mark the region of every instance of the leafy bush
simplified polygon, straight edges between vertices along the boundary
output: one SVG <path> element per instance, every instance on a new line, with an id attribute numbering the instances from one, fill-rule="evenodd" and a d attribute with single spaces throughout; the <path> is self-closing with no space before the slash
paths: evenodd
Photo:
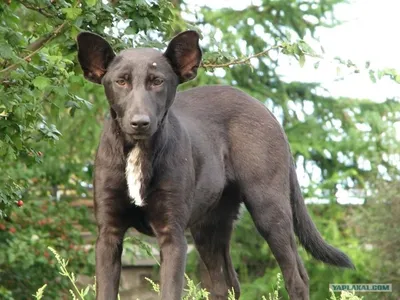
<path id="1" fill-rule="evenodd" d="M 0 253 L 0 298 L 11 299 L 28 299 L 34 290 L 43 285 L 44 281 L 48 286 L 45 293 L 54 300 L 68 288 L 68 281 L 58 273 L 58 268 L 53 257 L 47 247 L 49 245 L 58 249 L 62 254 L 71 258 L 70 269 L 79 270 L 79 274 L 93 274 L 94 268 L 94 253 L 92 249 L 83 247 L 83 241 L 81 235 L 82 229 L 89 231 L 93 229 L 93 224 L 86 208 L 71 207 L 69 201 L 54 202 L 56 201 L 30 201 L 25 205 L 14 211 L 9 218 L 0 222 L 0 242 L 2 249 Z"/>
<path id="2" fill-rule="evenodd" d="M 399 299 L 400 291 L 400 218 L 400 186 L 399 182 L 394 181 L 392 182 L 381 182 L 379 192 L 368 200 L 365 206 L 360 209 L 360 213 L 352 220 L 351 225 L 356 229 L 357 237 L 364 245 L 363 252 L 369 252 L 371 257 L 369 267 L 365 271 L 372 282 L 392 283 L 393 293 L 386 295 L 384 299 Z M 383 297 L 377 294 L 375 299 L 383 299 Z"/>
<path id="3" fill-rule="evenodd" d="M 14 172 L 16 167 L 22 170 L 29 170 L 42 160 L 40 147 L 42 142 L 50 142 L 58 141 L 62 133 L 54 122 L 62 116 L 64 120 L 74 115 L 77 110 L 89 106 L 88 95 L 85 85 L 92 89 L 84 80 L 76 63 L 76 47 L 75 38 L 80 31 L 88 30 L 105 36 L 118 49 L 126 47 L 133 42 L 132 34 L 147 32 L 156 28 L 168 36 L 172 35 L 171 22 L 174 18 L 171 2 L 164 0 L 153 2 L 124 0 L 107 2 L 97 0 L 79 1 L 70 0 L 45 2 L 38 0 L 31 1 L 0 1 L 1 22 L 0 27 L 0 154 L 3 172 L 0 173 L 0 219 L 11 212 L 14 202 L 21 198 L 21 194 L 31 183 L 23 172 Z M 113 28 L 115 24 L 122 20 L 127 22 L 127 28 L 115 31 L 119 34 L 109 34 L 108 29 Z M 68 181 L 68 175 L 73 174 L 73 169 L 68 172 L 64 172 L 63 183 Z M 73 158 L 76 153 L 68 152 L 68 159 Z M 54 157 L 67 156 L 65 152 Z"/>

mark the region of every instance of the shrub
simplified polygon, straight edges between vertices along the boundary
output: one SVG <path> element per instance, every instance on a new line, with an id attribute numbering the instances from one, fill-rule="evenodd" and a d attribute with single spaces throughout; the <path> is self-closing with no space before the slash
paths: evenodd
<path id="1" fill-rule="evenodd" d="M 93 230 L 87 209 L 75 207 L 71 207 L 68 201 L 54 202 L 56 201 L 28 201 L 26 205 L 13 212 L 9 219 L 0 221 L 0 243 L 2 247 L 0 254 L 0 299 L 30 299 L 32 292 L 47 282 L 46 294 L 54 300 L 67 290 L 68 282 L 64 277 L 59 274 L 56 262 L 47 247 L 49 245 L 58 249 L 62 255 L 71 257 L 70 269 L 79 270 L 80 274 L 93 274 L 94 268 L 94 250 L 83 246 L 80 226 L 88 230 Z"/>

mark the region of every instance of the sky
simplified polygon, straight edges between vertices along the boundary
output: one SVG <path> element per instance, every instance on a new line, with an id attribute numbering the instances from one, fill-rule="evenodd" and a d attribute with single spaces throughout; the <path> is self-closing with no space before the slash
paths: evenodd
<path id="1" fill-rule="evenodd" d="M 334 28 L 320 28 L 317 33 L 328 57 L 338 56 L 352 61 L 361 66 L 367 61 L 371 61 L 371 67 L 375 69 L 386 68 L 394 68 L 400 71 L 400 47 L 398 31 L 398 13 L 400 9 L 400 0 L 355 0 L 348 4 L 344 4 L 337 7 L 335 13 L 336 17 L 345 23 Z M 306 80 L 322 82 L 325 87 L 329 89 L 330 93 L 335 96 L 348 96 L 354 98 L 366 98 L 381 101 L 391 97 L 400 97 L 400 86 L 389 79 L 384 79 L 373 85 L 367 72 L 348 76 L 344 69 L 342 75 L 346 75 L 345 80 L 335 81 L 337 77 L 336 66 L 330 63 L 322 63 L 317 71 L 312 64 L 307 64 L 303 69 L 292 65 L 289 77 Z"/>
<path id="2" fill-rule="evenodd" d="M 320 82 L 322 86 L 328 90 L 329 94 L 335 97 L 367 98 L 381 103 L 388 98 L 396 98 L 400 100 L 400 85 L 387 78 L 374 83 L 370 80 L 368 72 L 364 71 L 358 74 L 352 74 L 346 67 L 341 67 L 341 71 L 338 75 L 337 63 L 332 62 L 335 56 L 350 60 L 362 68 L 366 61 L 370 61 L 372 69 L 394 68 L 400 73 L 400 35 L 398 29 L 398 15 L 400 11 L 400 0 L 349 0 L 349 4 L 342 4 L 337 6 L 334 12 L 336 18 L 343 23 L 333 28 L 318 28 L 316 34 L 318 43 L 309 36 L 304 38 L 315 50 L 319 50 L 321 45 L 324 49 L 324 58 L 320 63 L 318 69 L 313 68 L 316 60 L 307 58 L 306 63 L 302 68 L 295 59 L 279 53 L 278 59 L 280 64 L 278 71 L 283 77 L 287 81 Z M 244 1 L 240 0 L 193 0 L 188 2 L 195 6 L 207 5 L 212 8 L 230 7 L 236 9 L 243 9 L 252 4 L 257 5 L 261 0 Z M 336 195 L 339 203 L 348 204 L 362 203 L 363 199 L 349 195 L 346 191 L 340 190 Z M 297 172 L 302 186 L 307 186 L 307 180 L 304 175 L 304 170 L 298 167 Z M 400 122 L 397 123 L 398 137 L 400 142 Z"/>
<path id="3" fill-rule="evenodd" d="M 309 58 L 302 69 L 297 61 L 282 54 L 279 57 L 280 66 L 278 71 L 289 81 L 321 82 L 324 87 L 328 89 L 332 96 L 347 96 L 353 98 L 366 98 L 378 101 L 383 101 L 388 98 L 395 97 L 400 97 L 400 85 L 388 79 L 380 80 L 377 84 L 372 83 L 367 72 L 352 75 L 343 67 L 339 77 L 337 73 L 337 64 L 329 62 L 336 56 L 348 59 L 363 67 L 366 61 L 370 61 L 372 69 L 394 68 L 400 71 L 400 35 L 398 31 L 398 16 L 400 9 L 400 0 L 349 0 L 349 4 L 338 5 L 335 10 L 335 17 L 344 23 L 333 28 L 320 28 L 316 31 L 319 42 L 313 41 L 310 36 L 304 39 L 318 50 L 320 45 L 324 47 L 326 59 L 322 60 L 317 71 L 314 67 L 315 60 Z M 231 7 L 237 9 L 242 9 L 251 4 L 258 4 L 259 0 L 248 1 L 238 0 L 191 0 L 192 6 L 199 6 L 206 5 L 212 8 Z M 341 76 L 345 76 L 343 80 L 336 80 Z"/>

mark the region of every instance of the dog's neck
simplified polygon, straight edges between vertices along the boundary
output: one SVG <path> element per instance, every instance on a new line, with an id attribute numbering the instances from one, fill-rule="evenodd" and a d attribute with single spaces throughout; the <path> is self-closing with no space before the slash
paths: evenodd
<path id="1" fill-rule="evenodd" d="M 172 126 L 171 122 L 172 112 L 169 112 L 152 137 L 146 140 L 135 140 L 120 131 L 119 134 L 121 139 L 123 139 L 124 151 L 126 158 L 126 167 L 125 171 L 128 189 L 127 190 L 132 203 L 138 206 L 145 206 L 146 191 L 153 177 L 155 168 L 165 157 L 164 153 L 170 138 L 169 136 Z"/>

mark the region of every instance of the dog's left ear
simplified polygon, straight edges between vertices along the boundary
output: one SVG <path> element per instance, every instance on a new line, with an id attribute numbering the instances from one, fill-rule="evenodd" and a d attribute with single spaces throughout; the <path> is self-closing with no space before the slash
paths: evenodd
<path id="1" fill-rule="evenodd" d="M 115 56 L 115 54 L 112 49 L 108 42 L 101 37 L 95 34 L 88 32 L 84 32 L 77 35 L 78 53 L 78 59 L 82 69 L 84 73 L 85 78 L 93 82 L 100 84 L 102 78 L 105 74 L 108 66 Z"/>
<path id="2" fill-rule="evenodd" d="M 199 46 L 199 34 L 195 31 L 190 30 L 181 33 L 172 39 L 167 48 L 164 54 L 168 59 L 175 72 L 178 76 L 180 80 L 180 83 L 190 80 L 196 77 L 198 68 L 200 64 L 202 56 L 201 50 Z"/>

